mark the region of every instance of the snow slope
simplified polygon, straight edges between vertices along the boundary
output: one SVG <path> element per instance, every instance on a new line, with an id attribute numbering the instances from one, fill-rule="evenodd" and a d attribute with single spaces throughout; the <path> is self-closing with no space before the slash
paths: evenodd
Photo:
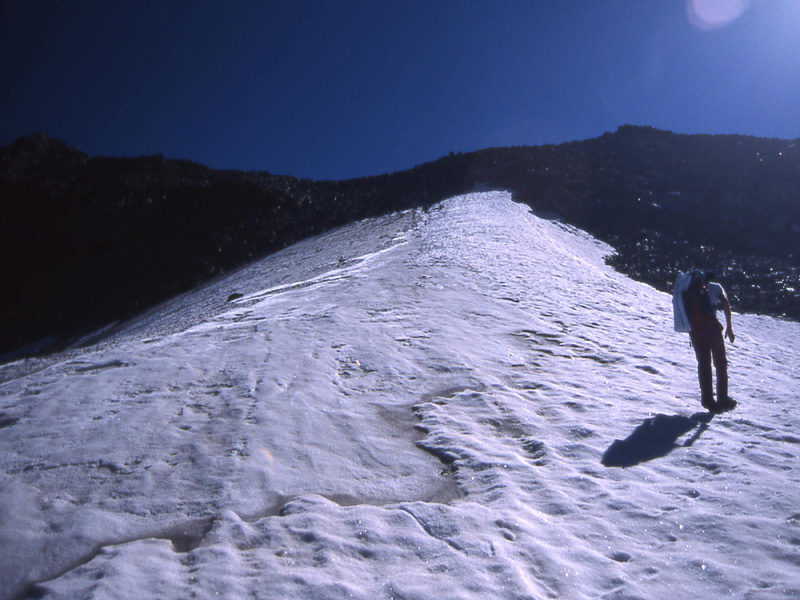
<path id="1" fill-rule="evenodd" d="M 797 411 L 800 324 L 735 314 L 736 344 L 729 347 L 732 395 L 741 402 L 737 411 L 713 417 L 698 405 L 693 354 L 686 335 L 673 333 L 670 297 L 618 274 L 602 262 L 610 249 L 577 230 L 535 216 L 504 193 L 487 192 L 452 199 L 432 208 L 361 222 L 302 243 L 152 312 L 93 349 L 72 352 L 33 372 L 20 363 L 0 369 L 0 550 L 0 598 L 356 598 L 360 599 L 579 598 L 800 598 L 800 439 Z"/>

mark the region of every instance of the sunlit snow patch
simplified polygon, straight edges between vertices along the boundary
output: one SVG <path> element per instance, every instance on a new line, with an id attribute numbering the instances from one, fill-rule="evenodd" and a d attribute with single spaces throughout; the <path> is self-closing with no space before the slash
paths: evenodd
<path id="1" fill-rule="evenodd" d="M 0 546 L 0 597 L 75 598 L 439 598 L 790 597 L 798 595 L 798 455 L 796 406 L 799 325 L 736 315 L 737 344 L 731 348 L 731 388 L 741 408 L 717 418 L 698 416 L 694 360 L 687 337 L 672 333 L 669 297 L 612 271 L 602 258 L 612 250 L 580 231 L 535 216 L 501 192 L 458 197 L 433 207 L 358 223 L 297 245 L 146 315 L 97 348 L 69 354 L 39 372 L 14 377 L 0 386 Z"/>

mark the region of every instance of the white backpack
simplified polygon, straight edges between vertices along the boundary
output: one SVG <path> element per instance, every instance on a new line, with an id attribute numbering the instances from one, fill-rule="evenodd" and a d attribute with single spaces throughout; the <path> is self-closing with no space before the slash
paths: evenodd
<path id="1" fill-rule="evenodd" d="M 673 292 L 673 306 L 674 328 L 675 332 L 687 333 L 691 331 L 690 323 L 683 300 L 683 294 L 688 288 L 691 282 L 692 277 L 692 273 L 680 273 L 675 282 Z"/>

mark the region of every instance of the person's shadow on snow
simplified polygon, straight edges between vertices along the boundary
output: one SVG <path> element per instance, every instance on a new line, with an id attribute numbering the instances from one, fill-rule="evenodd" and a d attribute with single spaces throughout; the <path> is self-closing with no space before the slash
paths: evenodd
<path id="1" fill-rule="evenodd" d="M 699 412 L 690 417 L 677 415 L 671 416 L 660 414 L 646 420 L 640 425 L 625 440 L 615 440 L 604 453 L 600 463 L 607 467 L 628 467 L 665 456 L 678 447 L 690 447 L 707 428 L 714 415 L 709 412 Z M 692 431 L 696 430 L 689 438 L 680 444 L 677 443 L 678 438 Z"/>

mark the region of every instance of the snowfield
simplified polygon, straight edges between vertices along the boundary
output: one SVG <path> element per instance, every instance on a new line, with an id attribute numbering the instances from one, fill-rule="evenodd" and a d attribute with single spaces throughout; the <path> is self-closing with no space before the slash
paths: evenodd
<path id="1" fill-rule="evenodd" d="M 736 345 L 729 345 L 731 395 L 740 402 L 738 410 L 714 417 L 700 408 L 694 358 L 687 335 L 672 332 L 671 298 L 612 270 L 602 259 L 612 250 L 581 231 L 536 216 L 505 193 L 485 192 L 451 199 L 434 207 L 358 223 L 306 241 L 154 310 L 92 348 L 66 353 L 35 371 L 23 362 L 0 367 L 0 598 L 97 599 L 185 598 L 346 599 L 800 598 L 800 436 L 797 400 L 800 387 L 800 323 L 735 314 Z"/>

